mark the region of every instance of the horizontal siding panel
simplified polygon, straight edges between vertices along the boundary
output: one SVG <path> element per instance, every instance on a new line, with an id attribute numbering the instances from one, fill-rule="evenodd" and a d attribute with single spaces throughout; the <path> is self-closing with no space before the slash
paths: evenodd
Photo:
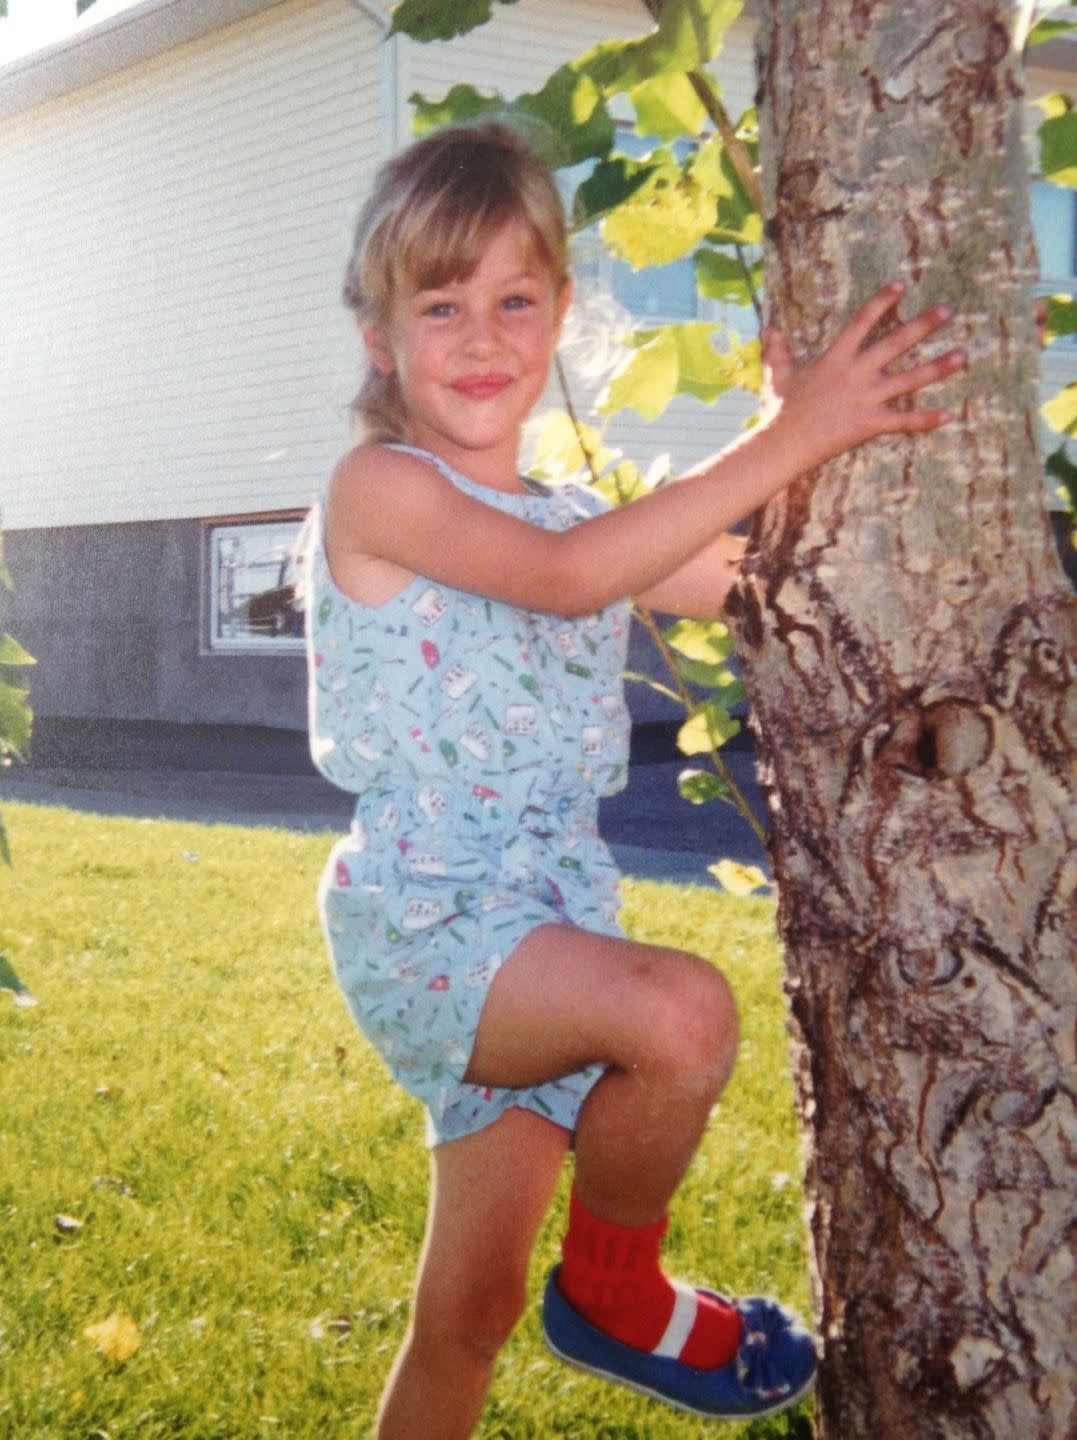
<path id="1" fill-rule="evenodd" d="M 344 0 L 295 0 L 0 125 L 0 190 L 10 202 L 0 220 L 0 289 L 7 323 L 0 337 L 0 385 L 19 422 L 0 438 L 0 509 L 8 528 L 227 513 L 308 502 L 348 437 L 345 409 L 356 383 L 359 339 L 338 298 L 359 180 L 381 152 L 382 62 L 377 28 Z"/>
<path id="2" fill-rule="evenodd" d="M 234 513 L 304 504 L 316 493 L 348 437 L 347 405 L 358 383 L 360 344 L 354 323 L 340 304 L 340 286 L 359 190 L 384 151 L 384 52 L 376 25 L 346 0 L 290 0 L 282 5 L 0 123 L 0 301 L 0 386 L 15 423 L 0 432 L 0 511 L 8 527 Z M 496 20 L 449 46 L 399 43 L 402 89 L 441 95 L 458 79 L 512 93 L 537 88 L 550 70 L 600 40 L 635 36 L 648 27 L 638 0 L 524 0 L 495 8 Z M 610 424 L 610 439 L 643 465 L 664 452 L 683 470 L 739 434 L 753 401 L 732 395 L 710 408 L 682 398 L 651 426 L 628 414 Z M 734 25 L 715 67 L 728 110 L 736 117 L 751 103 L 754 89 L 751 24 Z M 1045 394 L 1075 374 L 1077 355 L 1056 350 L 1044 358 Z M 1060 88 L 1054 75 L 1033 75 L 1033 88 Z"/>

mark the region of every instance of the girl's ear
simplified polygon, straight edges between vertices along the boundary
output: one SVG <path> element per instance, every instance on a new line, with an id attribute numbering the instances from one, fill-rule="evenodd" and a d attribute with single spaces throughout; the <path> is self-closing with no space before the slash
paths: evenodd
<path id="1" fill-rule="evenodd" d="M 370 325 L 363 328 L 362 334 L 365 347 L 375 370 L 384 375 L 389 375 L 395 372 L 395 363 L 390 346 L 381 327 L 377 325 Z"/>

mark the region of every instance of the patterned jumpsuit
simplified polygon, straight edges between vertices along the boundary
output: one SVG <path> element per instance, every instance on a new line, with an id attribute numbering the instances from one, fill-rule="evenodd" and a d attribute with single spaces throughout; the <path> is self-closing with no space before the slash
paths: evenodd
<path id="1" fill-rule="evenodd" d="M 307 630 L 311 746 L 314 762 L 331 782 L 358 795 L 350 833 L 331 851 L 318 899 L 337 979 L 358 1024 L 401 1084 L 427 1106 L 429 1144 L 476 1132 L 513 1106 L 529 1109 L 572 1131 L 582 1101 L 602 1073 L 600 1065 L 527 1089 L 484 1088 L 463 1081 L 486 993 L 501 964 L 532 929 L 552 922 L 618 936 L 618 870 L 597 831 L 598 797 L 622 789 L 627 777 L 628 721 L 621 680 L 627 644 L 628 606 L 621 603 L 584 619 L 566 619 L 484 599 L 417 576 L 398 596 L 373 608 L 350 599 L 335 587 L 325 559 L 320 511 L 309 522 Z M 508 495 L 475 483 L 425 452 L 412 452 L 431 462 L 465 493 L 546 529 L 565 530 L 606 505 L 593 491 L 575 485 Z"/>

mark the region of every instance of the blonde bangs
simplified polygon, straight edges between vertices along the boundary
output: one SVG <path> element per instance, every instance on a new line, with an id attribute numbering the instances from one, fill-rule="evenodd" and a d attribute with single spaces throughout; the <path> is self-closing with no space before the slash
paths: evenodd
<path id="1" fill-rule="evenodd" d="M 550 174 L 518 137 L 500 126 L 474 126 L 428 138 L 401 157 L 395 175 L 391 164 L 376 213 L 367 215 L 358 286 L 364 311 L 385 315 L 395 294 L 438 287 L 473 274 L 491 240 L 506 223 L 518 222 L 530 252 L 529 260 L 548 272 L 557 286 L 566 279 L 568 266 L 563 207 Z"/>

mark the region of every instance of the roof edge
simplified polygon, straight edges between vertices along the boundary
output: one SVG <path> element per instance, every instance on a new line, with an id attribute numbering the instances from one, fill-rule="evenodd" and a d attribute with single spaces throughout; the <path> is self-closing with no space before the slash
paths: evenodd
<path id="1" fill-rule="evenodd" d="M 90 27 L 78 29 L 53 44 L 14 59 L 0 68 L 0 119 L 4 119 L 82 87 L 235 22 L 281 4 L 284 0 L 145 0 Z"/>

